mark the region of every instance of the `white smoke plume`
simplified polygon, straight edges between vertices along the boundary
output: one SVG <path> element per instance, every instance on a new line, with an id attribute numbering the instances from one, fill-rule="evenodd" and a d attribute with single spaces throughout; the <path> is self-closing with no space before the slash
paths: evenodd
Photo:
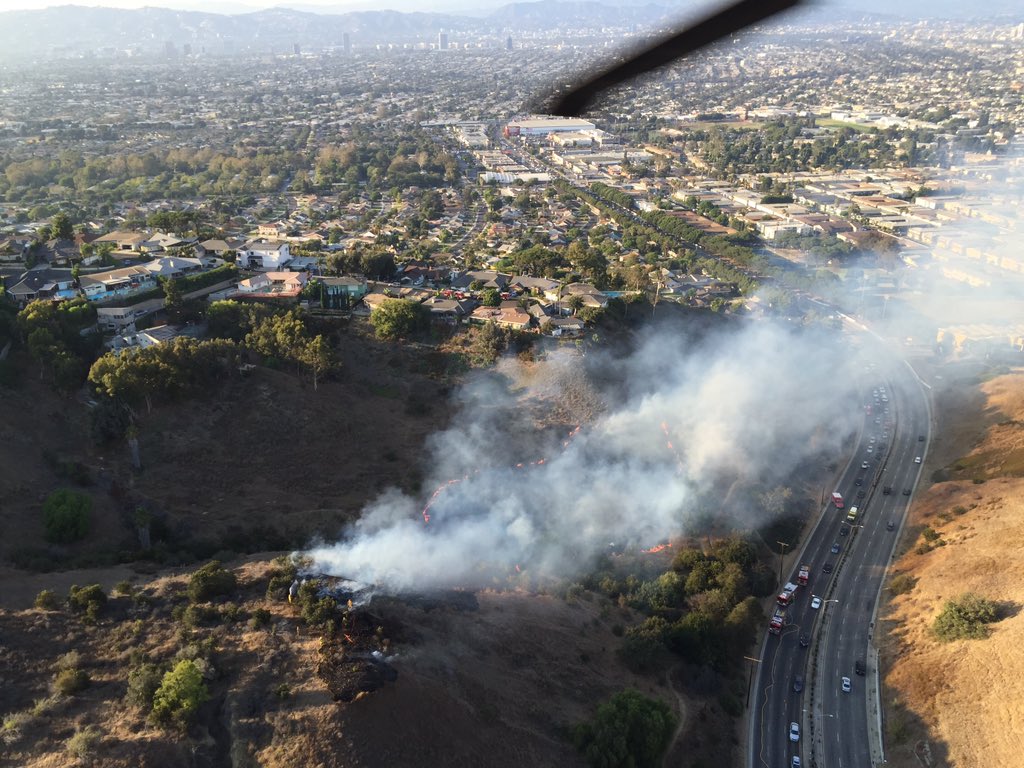
<path id="1" fill-rule="evenodd" d="M 677 329 L 656 331 L 626 358 L 564 352 L 539 365 L 586 368 L 615 385 L 603 387 L 604 411 L 571 438 L 567 431 L 537 430 L 535 454 L 508 459 L 509 432 L 502 425 L 515 421 L 533 392 L 511 392 L 492 374 L 465 386 L 452 427 L 436 435 L 430 445 L 433 487 L 454 479 L 430 504 L 428 523 L 422 513 L 427 498 L 414 498 L 391 489 L 369 506 L 338 543 L 315 546 L 309 553 L 318 572 L 349 578 L 397 592 L 446 587 L 477 588 L 501 583 L 517 569 L 558 578 L 584 572 L 610 543 L 647 546 L 686 532 L 695 515 L 703 510 L 726 517 L 725 524 L 750 527 L 764 512 L 720 503 L 735 482 L 772 487 L 785 482 L 798 463 L 823 453 L 835 459 L 841 441 L 856 428 L 861 413 L 853 391 L 861 368 L 854 353 L 838 333 L 790 330 L 770 323 L 751 320 L 693 341 Z"/>

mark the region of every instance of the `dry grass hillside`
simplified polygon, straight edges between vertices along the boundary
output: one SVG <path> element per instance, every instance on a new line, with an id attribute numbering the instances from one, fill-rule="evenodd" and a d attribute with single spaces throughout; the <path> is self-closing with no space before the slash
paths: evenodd
<path id="1" fill-rule="evenodd" d="M 635 677 L 616 662 L 613 623 L 623 621 L 628 610 L 603 608 L 594 600 L 571 601 L 513 591 L 409 603 L 394 600 L 346 613 L 343 603 L 334 615 L 349 617 L 333 637 L 304 619 L 299 605 L 266 594 L 274 566 L 264 560 L 235 566 L 239 586 L 224 597 L 192 604 L 186 596 L 189 574 L 158 578 L 111 596 L 94 623 L 67 606 L 0 613 L 0 711 L 5 713 L 0 735 L 0 766 L 79 766 L 82 753 L 94 767 L 253 766 L 339 766 L 582 766 L 568 736 L 570 726 L 590 716 L 598 702 L 629 685 L 674 704 L 677 696 L 656 681 Z M 182 659 L 198 659 L 211 696 L 188 731 L 153 725 L 129 693 L 129 671 L 147 661 L 165 668 Z M 398 679 L 346 703 L 334 700 L 343 688 L 350 694 L 366 684 L 367 651 L 383 642 Z M 59 672 L 72 649 L 78 654 L 74 666 L 90 678 L 82 690 L 60 692 Z M 84 754 L 82 732 L 94 734 Z"/>
<path id="2" fill-rule="evenodd" d="M 1009 766 L 1022 764 L 1024 733 L 1024 607 L 1024 470 L 1024 372 L 1018 371 L 980 384 L 981 399 L 965 395 L 952 380 L 950 391 L 937 393 L 939 432 L 937 456 L 942 460 L 958 454 L 961 458 L 926 468 L 944 481 L 935 483 L 915 501 L 903 546 L 905 551 L 895 562 L 889 601 L 880 614 L 886 635 L 883 657 L 889 763 L 900 768 L 914 766 Z M 945 601 L 971 591 L 1001 604 L 1003 618 L 992 624 L 989 638 L 940 643 L 930 629 Z M 971 444 L 978 430 L 985 430 L 972 450 Z M 953 402 L 959 403 L 960 409 L 947 408 Z"/>

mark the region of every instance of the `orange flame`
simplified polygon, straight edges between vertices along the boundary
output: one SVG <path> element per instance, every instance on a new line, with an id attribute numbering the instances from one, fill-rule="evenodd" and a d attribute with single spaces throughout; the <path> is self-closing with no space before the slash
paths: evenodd
<path id="1" fill-rule="evenodd" d="M 671 543 L 664 544 L 656 545 L 648 549 L 642 551 L 646 554 L 652 554 L 659 553 L 668 549 L 673 548 Z"/>

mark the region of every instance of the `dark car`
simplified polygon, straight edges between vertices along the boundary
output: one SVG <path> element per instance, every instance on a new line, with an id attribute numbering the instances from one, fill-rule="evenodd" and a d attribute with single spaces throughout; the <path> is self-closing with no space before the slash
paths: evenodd
<path id="1" fill-rule="evenodd" d="M 911 488 L 907 488 L 903 490 L 903 495 L 906 496 L 910 496 L 911 494 Z"/>
<path id="2" fill-rule="evenodd" d="M 925 435 L 919 435 L 918 437 L 918 441 L 920 442 L 924 442 L 925 440 Z"/>
<path id="3" fill-rule="evenodd" d="M 865 497 L 866 493 L 863 489 L 858 489 L 857 494 L 857 498 L 860 499 Z"/>
<path id="4" fill-rule="evenodd" d="M 855 485 L 860 486 L 863 484 L 863 478 L 859 477 L 855 479 Z"/>
<path id="5" fill-rule="evenodd" d="M 801 647 L 805 648 L 809 646 L 809 637 L 805 632 L 799 636 L 799 643 Z"/>
<path id="6" fill-rule="evenodd" d="M 803 679 L 801 675 L 796 675 L 793 681 L 793 691 L 798 693 L 803 690 Z"/>
<path id="7" fill-rule="evenodd" d="M 849 531 L 849 527 L 845 525 L 842 525 L 839 531 L 840 536 L 844 536 L 848 535 Z"/>
<path id="8" fill-rule="evenodd" d="M 831 552 L 835 554 L 835 553 L 839 553 L 840 549 L 840 546 L 838 542 L 836 542 L 832 545 L 831 550 Z"/>
<path id="9" fill-rule="evenodd" d="M 830 562 L 826 562 L 822 569 L 824 573 L 828 574 L 833 571 L 833 564 Z"/>
<path id="10" fill-rule="evenodd" d="M 863 660 L 858 659 L 855 663 L 855 673 L 860 676 L 864 676 L 866 673 L 866 668 Z"/>
<path id="11" fill-rule="evenodd" d="M 884 486 L 883 489 L 883 495 L 887 495 L 891 494 L 892 490 L 892 486 Z"/>
<path id="12" fill-rule="evenodd" d="M 895 528 L 895 524 L 893 521 L 889 521 L 886 525 L 887 532 L 888 531 L 893 531 Z"/>

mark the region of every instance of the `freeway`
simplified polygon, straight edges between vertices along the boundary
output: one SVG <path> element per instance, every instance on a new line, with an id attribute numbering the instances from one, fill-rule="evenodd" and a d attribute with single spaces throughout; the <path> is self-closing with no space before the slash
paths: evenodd
<path id="1" fill-rule="evenodd" d="M 836 486 L 845 499 L 845 509 L 837 510 L 830 502 L 807 541 L 798 562 L 812 565 L 809 587 L 799 589 L 780 635 L 766 634 L 759 661 L 752 703 L 748 765 L 752 768 L 791 767 L 793 757 L 801 757 L 802 766 L 837 768 L 876 766 L 882 762 L 879 707 L 877 656 L 871 645 L 876 600 L 922 465 L 914 460 L 923 456 L 929 439 L 929 411 L 921 388 L 909 366 L 890 356 L 879 343 L 877 359 L 885 361 L 884 369 L 876 366 L 866 373 L 863 401 L 850 407 L 870 406 L 849 464 Z M 799 741 L 790 740 L 790 723 L 800 725 Z M 817 609 L 811 607 L 812 594 L 823 600 Z M 798 675 L 804 683 L 800 692 L 793 690 Z M 850 691 L 843 691 L 843 677 L 850 678 Z M 857 506 L 856 519 L 848 520 L 851 506 Z M 857 661 L 863 662 L 863 676 L 856 672 Z M 861 338 L 874 346 L 867 333 Z"/>

